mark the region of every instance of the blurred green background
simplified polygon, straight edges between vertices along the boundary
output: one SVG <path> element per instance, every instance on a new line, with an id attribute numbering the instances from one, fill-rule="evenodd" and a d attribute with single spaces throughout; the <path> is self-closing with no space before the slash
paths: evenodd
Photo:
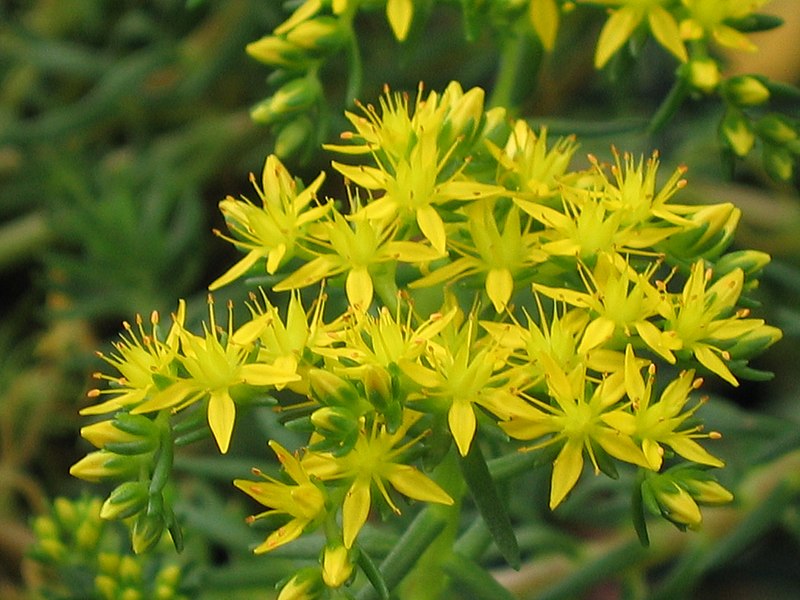
<path id="1" fill-rule="evenodd" d="M 93 352 L 115 337 L 122 321 L 157 309 L 165 318 L 182 297 L 201 307 L 207 284 L 233 263 L 235 252 L 210 232 L 222 224 L 216 205 L 226 194 L 252 196 L 246 174 L 259 171 L 275 142 L 273 131 L 252 121 L 248 111 L 270 92 L 267 68 L 244 54 L 245 45 L 272 31 L 288 14 L 277 0 L 237 0 L 190 2 L 183 0 L 36 0 L 0 2 L 0 429 L 0 598 L 24 598 L 32 575 L 24 567 L 25 551 L 32 539 L 29 522 L 58 495 L 78 496 L 82 486 L 66 472 L 87 448 L 77 435 L 82 424 L 77 412 L 99 362 Z M 745 384 L 733 394 L 738 405 L 760 418 L 752 436 L 770 435 L 767 425 L 780 419 L 800 429 L 800 394 L 794 377 L 800 356 L 800 203 L 795 180 L 775 185 L 761 170 L 757 158 L 738 164 L 731 178 L 715 141 L 720 107 L 704 98 L 685 106 L 666 130 L 653 136 L 643 128 L 669 88 L 674 66 L 657 48 L 644 48 L 640 64 L 631 66 L 632 78 L 594 73 L 591 53 L 604 13 L 570 15 L 564 19 L 555 54 L 544 58 L 538 75 L 527 80 L 522 67 L 516 89 L 519 113 L 559 134 L 578 132 L 582 150 L 607 159 L 610 144 L 639 153 L 661 148 L 665 173 L 682 162 L 690 167 L 684 201 L 733 201 L 744 211 L 737 243 L 774 255 L 761 287 L 766 316 L 786 337 L 754 365 L 777 373 L 774 381 Z M 457 2 L 431 11 L 428 22 L 403 45 L 396 43 L 380 10 L 357 17 L 364 64 L 360 98 L 375 101 L 383 84 L 413 91 L 421 79 L 428 89 L 441 89 L 451 79 L 492 89 L 499 59 L 498 32 L 488 28 L 467 42 Z M 800 560 L 800 517 L 796 503 L 708 579 L 703 598 L 789 598 L 800 589 L 794 569 Z M 800 82 L 800 25 L 794 22 L 761 37 L 762 54 L 729 62 L 730 70 L 761 72 L 788 83 Z M 347 63 L 331 59 L 321 74 L 331 113 L 317 131 L 320 141 L 332 141 L 345 126 Z M 285 160 L 291 171 L 307 181 L 327 166 L 314 148 Z M 796 21 L 796 3 L 788 0 L 781 4 Z M 244 290 L 235 287 L 220 294 L 242 297 Z M 732 451 L 747 453 L 746 443 Z"/>

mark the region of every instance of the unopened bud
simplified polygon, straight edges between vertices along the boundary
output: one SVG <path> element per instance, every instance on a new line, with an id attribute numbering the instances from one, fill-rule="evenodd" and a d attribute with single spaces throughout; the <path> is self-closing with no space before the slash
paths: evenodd
<path id="1" fill-rule="evenodd" d="M 345 42 L 346 36 L 337 18 L 323 16 L 313 19 L 307 20 L 299 24 L 286 34 L 286 39 L 296 46 L 312 52 L 330 52 L 335 50 Z"/>
<path id="2" fill-rule="evenodd" d="M 321 96 L 321 87 L 319 81 L 313 77 L 303 77 L 287 82 L 274 95 L 255 106 L 251 111 L 251 115 L 254 120 L 267 124 L 280 120 L 286 115 L 302 111 L 313 105 Z"/>
<path id="3" fill-rule="evenodd" d="M 246 46 L 246 52 L 252 57 L 266 64 L 281 67 L 297 67 L 302 65 L 306 60 L 304 51 L 292 43 L 283 38 L 274 36 L 266 36 L 257 41 L 251 43 Z"/>
<path id="4" fill-rule="evenodd" d="M 282 588 L 278 596 L 277 600 L 315 600 L 320 597 L 323 587 L 323 582 L 318 568 L 308 567 L 297 572 Z"/>
<path id="5" fill-rule="evenodd" d="M 323 552 L 322 571 L 323 582 L 330 588 L 336 588 L 340 587 L 348 581 L 353 572 L 353 565 L 350 558 L 348 549 L 343 545 L 332 547 L 326 546 Z"/>
<path id="6" fill-rule="evenodd" d="M 794 127 L 782 116 L 775 114 L 769 114 L 758 120 L 756 127 L 760 136 L 779 145 L 785 144 L 798 138 L 798 134 Z"/>
<path id="7" fill-rule="evenodd" d="M 352 384 L 335 374 L 329 371 L 321 369 L 309 369 L 307 376 L 312 394 L 318 401 L 324 405 L 333 406 L 343 406 L 354 408 L 358 406 L 360 402 L 360 398 L 357 390 Z"/>
<path id="8" fill-rule="evenodd" d="M 113 490 L 102 506 L 100 516 L 104 519 L 110 520 L 123 519 L 134 515 L 144 510 L 147 504 L 148 494 L 148 485 L 144 482 L 135 481 L 137 482 L 125 482 Z"/>
<path id="9" fill-rule="evenodd" d="M 729 108 L 721 123 L 719 134 L 722 141 L 736 156 L 743 157 L 747 155 L 752 149 L 755 143 L 755 135 L 746 117 L 737 109 Z"/>
<path id="10" fill-rule="evenodd" d="M 769 89 L 758 79 L 753 76 L 740 76 L 732 77 L 723 84 L 724 90 L 724 94 L 729 98 L 731 102 L 739 106 L 754 106 L 762 104 L 768 100 L 770 96 Z"/>
<path id="11" fill-rule="evenodd" d="M 691 60 L 688 64 L 688 78 L 691 86 L 707 94 L 711 93 L 716 89 L 720 82 L 721 77 L 718 64 L 715 60 L 709 58 L 705 59 L 697 59 Z"/>

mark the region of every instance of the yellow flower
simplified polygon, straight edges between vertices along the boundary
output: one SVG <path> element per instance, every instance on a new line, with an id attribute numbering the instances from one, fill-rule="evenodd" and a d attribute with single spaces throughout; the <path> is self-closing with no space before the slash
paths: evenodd
<path id="1" fill-rule="evenodd" d="M 503 420 L 513 411 L 523 408 L 525 404 L 516 394 L 511 383 L 502 371 L 505 366 L 502 353 L 496 352 L 497 347 L 491 344 L 476 350 L 475 336 L 477 323 L 472 316 L 466 324 L 450 342 L 439 346 L 439 351 L 428 352 L 425 357 L 430 367 L 418 362 L 403 361 L 399 364 L 402 372 L 422 388 L 420 392 L 409 395 L 409 402 L 418 402 L 420 406 L 432 406 L 434 411 L 447 409 L 448 426 L 461 456 L 465 456 L 468 452 L 476 431 L 477 421 L 475 405 L 482 406 Z"/>
<path id="2" fill-rule="evenodd" d="M 213 308 L 213 302 L 209 301 L 210 326 L 204 325 L 204 336 L 197 336 L 187 331 L 181 326 L 178 331 L 182 351 L 177 357 L 189 377 L 180 377 L 131 411 L 135 414 L 149 412 L 169 408 L 178 411 L 203 399 L 208 399 L 208 421 L 213 435 L 221 452 L 227 453 L 235 419 L 235 405 L 230 389 L 241 384 L 253 386 L 281 386 L 300 378 L 293 369 L 283 365 L 274 365 L 248 362 L 252 348 L 233 343 L 233 328 L 232 306 L 228 307 L 228 334 L 221 340 L 218 334 Z"/>
<path id="3" fill-rule="evenodd" d="M 463 128 L 472 123 L 473 129 L 482 117 L 483 91 L 476 88 L 464 94 L 459 86 L 450 86 L 441 97 L 432 92 L 424 102 L 419 92 L 413 116 L 408 114 L 408 97 L 387 92 L 381 103 L 383 113 L 379 116 L 373 107 L 364 108 L 367 118 L 347 114 L 357 128 L 357 134 L 350 134 L 347 139 L 363 140 L 365 144 L 354 146 L 324 146 L 329 149 L 359 154 L 373 151 L 377 166 L 360 165 L 356 166 L 333 162 L 332 166 L 349 180 L 379 197 L 368 202 L 353 219 L 375 219 L 389 223 L 399 216 L 401 229 L 412 223 L 440 254 L 446 253 L 446 233 L 443 219 L 436 205 L 455 200 L 463 202 L 496 196 L 503 192 L 502 188 L 461 177 L 461 172 L 466 164 L 463 160 L 454 162 L 453 155 L 464 137 L 451 130 L 457 127 Z M 448 147 L 440 144 L 446 127 L 450 129 L 448 138 L 453 140 Z"/>
<path id="4" fill-rule="evenodd" d="M 265 260 L 266 272 L 273 274 L 287 260 L 294 255 L 297 240 L 303 237 L 310 224 L 320 219 L 329 209 L 329 205 L 318 206 L 309 208 L 324 178 L 324 173 L 320 174 L 310 186 L 298 192 L 296 182 L 275 155 L 271 155 L 266 159 L 260 188 L 251 174 L 251 180 L 261 200 L 261 208 L 246 199 L 239 200 L 229 197 L 220 202 L 219 206 L 234 237 L 230 239 L 219 232 L 214 232 L 239 248 L 248 250 L 247 254 L 224 274 L 209 285 L 209 290 L 215 290 L 241 277 L 260 260 Z"/>
<path id="5" fill-rule="evenodd" d="M 532 450 L 555 444 L 562 444 L 558 455 L 554 462 L 551 481 L 550 506 L 552 510 L 560 504 L 579 479 L 584 466 L 584 451 L 588 454 L 597 474 L 601 471 L 596 457 L 597 447 L 609 455 L 620 460 L 645 467 L 650 466 L 646 458 L 630 436 L 607 425 L 604 416 L 619 403 L 625 391 L 616 378 L 607 378 L 596 385 L 588 384 L 584 367 L 579 367 L 567 374 L 546 354 L 541 354 L 540 359 L 545 370 L 549 396 L 554 402 L 546 402 L 527 396 L 530 404 L 515 412 L 508 421 L 500 423 L 501 428 L 515 439 L 534 440 L 548 435 L 545 440 L 522 450 Z"/>
<path id="6" fill-rule="evenodd" d="M 683 39 L 696 40 L 710 35 L 716 42 L 723 46 L 753 52 L 758 48 L 743 34 L 726 23 L 730 21 L 745 18 L 767 2 L 766 0 L 681 0 L 690 15 L 680 23 L 680 29 Z"/>
<path id="7" fill-rule="evenodd" d="M 703 380 L 694 378 L 694 371 L 685 371 L 666 386 L 659 399 L 653 398 L 652 390 L 655 372 L 655 367 L 651 364 L 647 381 L 642 378 L 631 345 L 627 345 L 625 359 L 625 388 L 632 405 L 632 413 L 621 410 L 614 411 L 604 416 L 604 422 L 639 441 L 652 470 L 657 471 L 662 467 L 664 451 L 661 444 L 668 446 L 679 455 L 693 462 L 716 467 L 725 466 L 722 461 L 708 453 L 695 439 L 702 438 L 716 439 L 721 436 L 717 432 L 701 433 L 702 427 L 696 426 L 680 429 L 686 420 L 691 418 L 700 405 L 696 405 L 687 411 L 682 412 L 692 391 L 698 388 Z"/>
<path id="8" fill-rule="evenodd" d="M 645 21 L 657 42 L 682 62 L 686 62 L 688 57 L 678 24 L 673 14 L 664 7 L 665 4 L 671 4 L 671 0 L 587 0 L 593 2 L 616 5 L 620 7 L 612 11 L 610 16 L 602 28 L 595 52 L 595 67 L 601 69 L 632 35 L 636 29 Z"/>
<path id="9" fill-rule="evenodd" d="M 342 506 L 342 524 L 344 547 L 351 548 L 359 532 L 366 521 L 371 505 L 371 489 L 373 482 L 394 513 L 400 514 L 400 510 L 391 499 L 386 486 L 386 480 L 399 492 L 412 499 L 449 505 L 453 504 L 453 499 L 436 483 L 412 466 L 397 461 L 400 455 L 415 444 L 420 438 L 415 438 L 398 446 L 405 438 L 407 431 L 420 418 L 421 414 L 408 410 L 404 413 L 403 425 L 391 434 L 385 426 L 373 420 L 369 431 L 362 430 L 352 450 L 343 456 L 335 456 L 331 454 L 311 453 L 304 458 L 303 464 L 309 473 L 325 481 L 343 479 L 351 481 Z"/>
<path id="10" fill-rule="evenodd" d="M 326 514 L 325 503 L 325 495 L 321 488 L 313 482 L 301 462 L 277 442 L 270 440 L 269 445 L 275 453 L 287 475 L 291 478 L 294 484 L 287 484 L 254 470 L 255 474 L 261 475 L 265 481 L 255 481 L 240 479 L 234 480 L 234 485 L 268 508 L 265 512 L 249 517 L 249 522 L 272 515 L 284 515 L 291 517 L 289 522 L 269 534 L 265 541 L 255 548 L 254 552 L 258 554 L 267 552 L 292 541 L 298 537 L 308 528 L 319 523 Z"/>
<path id="11" fill-rule="evenodd" d="M 320 250 L 308 250 L 318 255 L 273 287 L 274 292 L 301 288 L 342 273 L 346 273 L 345 288 L 350 305 L 357 311 L 366 311 L 372 302 L 374 289 L 373 280 L 374 268 L 383 264 L 394 265 L 397 261 L 411 263 L 431 261 L 441 256 L 440 252 L 422 243 L 405 240 L 393 240 L 399 224 L 364 218 L 354 218 L 349 222 L 339 212 L 334 210 L 331 219 L 320 225 L 312 240 Z"/>
<path id="12" fill-rule="evenodd" d="M 579 266 L 587 292 L 534 284 L 534 289 L 547 296 L 574 306 L 589 309 L 593 316 L 587 326 L 577 353 L 584 354 L 609 342 L 617 332 L 628 337 L 636 333 L 652 350 L 671 363 L 676 361 L 671 351 L 680 348 L 680 342 L 674 339 L 676 334 L 663 332 L 650 320 L 664 312 L 664 299 L 661 292 L 649 281 L 659 263 L 655 262 L 643 273 L 638 273 L 617 255 L 600 254 L 593 273 Z"/>
<path id="13" fill-rule="evenodd" d="M 500 166 L 498 181 L 511 191 L 515 192 L 515 197 L 526 199 L 542 199 L 554 195 L 559 189 L 572 157 L 578 146 L 573 137 L 559 138 L 552 148 L 548 148 L 547 127 L 542 127 L 537 136 L 525 120 L 520 119 L 516 121 L 505 145 L 502 149 L 485 139 L 487 147 Z"/>
<path id="14" fill-rule="evenodd" d="M 465 239 L 460 236 L 451 237 L 449 245 L 460 257 L 410 284 L 411 288 L 451 284 L 464 277 L 475 277 L 480 280 L 485 280 L 485 290 L 497 313 L 504 311 L 516 287 L 521 285 L 520 272 L 548 259 L 548 254 L 540 249 L 540 235 L 529 231 L 531 221 L 522 229 L 519 210 L 514 204 L 508 208 L 501 232 L 496 219 L 493 201 L 484 201 L 469 205 L 463 209 L 468 218 L 464 235 L 470 236 Z"/>
<path id="15" fill-rule="evenodd" d="M 732 385 L 738 386 L 738 381 L 725 363 L 731 356 L 724 348 L 742 336 L 768 328 L 761 319 L 746 318 L 749 311 L 736 309 L 744 281 L 744 272 L 737 268 L 728 273 L 709 286 L 712 275 L 711 269 L 706 269 L 703 260 L 699 260 L 692 265 L 691 273 L 680 294 L 673 294 L 671 302 L 665 303 L 663 315 L 667 320 L 663 331 L 674 336 L 677 346 L 674 351 L 684 350 L 691 353 L 705 367 Z"/>
<path id="16" fill-rule="evenodd" d="M 158 382 L 167 381 L 174 376 L 173 364 L 178 348 L 178 332 L 185 317 L 185 302 L 181 300 L 171 328 L 165 340 L 160 339 L 159 315 L 154 311 L 151 316 L 151 330 L 149 334 L 144 331 L 142 317 L 137 314 L 136 321 L 138 335 L 127 321 L 123 323 L 127 336 L 121 335 L 121 341 L 112 343 L 117 352 L 110 355 L 98 353 L 101 358 L 111 365 L 120 373 L 121 377 L 114 377 L 98 373 L 93 376 L 97 379 L 110 381 L 111 387 L 103 390 L 95 389 L 89 391 L 88 396 L 93 399 L 112 394 L 112 398 L 102 403 L 84 408 L 79 413 L 83 415 L 105 414 L 123 408 L 138 405 L 151 394 L 158 390 Z"/>
<path id="17" fill-rule="evenodd" d="M 297 291 L 292 293 L 287 307 L 285 319 L 281 317 L 279 310 L 270 302 L 265 291 L 261 289 L 261 302 L 255 294 L 251 294 L 248 305 L 252 318 L 233 333 L 232 343 L 248 348 L 257 341 L 257 362 L 283 367 L 300 375 L 300 379 L 286 384 L 288 388 L 297 393 L 305 395 L 308 391 L 308 379 L 304 376 L 313 365 L 313 357 L 332 345 L 338 338 L 337 331 L 341 328 L 343 319 L 339 319 L 329 324 L 324 323 L 322 319 L 327 298 L 322 290 L 308 311 L 304 309 L 300 295 Z"/>

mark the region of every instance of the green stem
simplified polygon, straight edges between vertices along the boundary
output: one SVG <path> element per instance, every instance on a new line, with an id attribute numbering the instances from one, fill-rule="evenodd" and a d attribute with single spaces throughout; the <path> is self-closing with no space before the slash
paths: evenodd
<path id="1" fill-rule="evenodd" d="M 525 52 L 526 39 L 516 31 L 512 38 L 505 40 L 502 47 L 499 66 L 496 81 L 488 105 L 490 107 L 505 107 L 512 112 L 515 105 L 515 94 L 520 68 Z"/>

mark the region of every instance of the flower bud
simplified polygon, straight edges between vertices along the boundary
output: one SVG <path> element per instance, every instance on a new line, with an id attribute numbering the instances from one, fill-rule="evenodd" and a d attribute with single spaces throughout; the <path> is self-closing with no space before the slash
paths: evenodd
<path id="1" fill-rule="evenodd" d="M 788 181 L 792 176 L 794 168 L 794 158 L 788 149 L 772 144 L 765 143 L 763 148 L 762 161 L 765 169 L 772 178 L 779 181 Z"/>
<path id="2" fill-rule="evenodd" d="M 128 455 L 144 454 L 153 451 L 158 447 L 159 439 L 159 432 L 152 420 L 143 415 L 122 414 L 114 419 L 98 422 L 81 428 L 81 436 L 98 448 L 119 454 Z"/>
<path id="3" fill-rule="evenodd" d="M 102 449 L 89 454 L 70 467 L 70 474 L 85 481 L 98 482 L 104 479 L 116 478 L 125 479 L 131 477 L 137 473 L 141 462 L 134 457 L 122 456 Z"/>
<path id="4" fill-rule="evenodd" d="M 148 494 L 148 487 L 146 483 L 138 481 L 134 482 L 124 482 L 113 490 L 102 506 L 100 515 L 103 519 L 110 520 L 123 519 L 134 515 L 144 510 L 147 504 Z"/>
<path id="5" fill-rule="evenodd" d="M 710 478 L 707 479 L 687 481 L 685 484 L 688 492 L 696 502 L 703 504 L 725 504 L 731 502 L 734 497 L 732 493 L 717 482 Z"/>
<path id="6" fill-rule="evenodd" d="M 761 325 L 756 328 L 736 338 L 733 346 L 726 348 L 732 359 L 748 359 L 759 354 L 779 340 L 783 335 L 780 329 L 767 325 Z"/>
<path id="7" fill-rule="evenodd" d="M 283 38 L 274 36 L 265 36 L 259 40 L 251 43 L 246 46 L 246 51 L 250 56 L 263 63 L 274 66 L 298 68 L 303 65 L 306 60 L 305 54 L 302 49 Z"/>
<path id="8" fill-rule="evenodd" d="M 739 106 L 754 106 L 762 104 L 768 100 L 770 96 L 769 89 L 757 78 L 750 76 L 736 76 L 729 79 L 723 84 L 725 96 L 733 103 Z"/>
<path id="9" fill-rule="evenodd" d="M 314 133 L 314 126 L 309 118 L 302 116 L 291 121 L 281 128 L 276 137 L 274 149 L 276 155 L 282 158 L 290 157 L 297 153 L 311 140 Z"/>
<path id="10" fill-rule="evenodd" d="M 162 515 L 158 514 L 149 514 L 145 512 L 140 513 L 134 524 L 132 535 L 132 543 L 133 549 L 136 554 L 141 554 L 153 548 L 160 540 L 164 530 L 164 521 Z"/>
<path id="11" fill-rule="evenodd" d="M 300 23 L 286 34 L 286 40 L 298 47 L 311 52 L 326 53 L 333 51 L 342 46 L 346 39 L 346 35 L 337 18 L 323 16 L 305 21 Z"/>
<path id="12" fill-rule="evenodd" d="M 719 85 L 721 77 L 718 64 L 715 60 L 709 58 L 705 59 L 697 59 L 691 60 L 688 64 L 688 80 L 692 87 L 708 94 L 712 93 Z"/>
<path id="13" fill-rule="evenodd" d="M 323 552 L 322 569 L 322 575 L 324 583 L 331 588 L 337 588 L 346 583 L 353 573 L 353 565 L 351 561 L 348 549 L 343 545 L 333 546 L 326 546 Z"/>
<path id="14" fill-rule="evenodd" d="M 95 589 L 99 592 L 101 598 L 116 598 L 118 595 L 118 590 L 119 586 L 114 577 L 103 574 L 95 576 L 94 585 Z"/>
<path id="15" fill-rule="evenodd" d="M 346 408 L 338 406 L 327 406 L 314 411 L 311 416 L 311 420 L 318 432 L 327 437 L 343 438 L 349 435 L 354 431 L 358 431 L 358 417 Z"/>
<path id="16" fill-rule="evenodd" d="M 774 114 L 769 114 L 760 119 L 756 124 L 756 128 L 760 136 L 779 145 L 785 144 L 798 138 L 798 133 L 784 117 Z"/>
<path id="17" fill-rule="evenodd" d="M 320 576 L 319 568 L 309 567 L 299 571 L 282 587 L 277 600 L 315 600 L 320 597 L 323 582 Z"/>
<path id="18" fill-rule="evenodd" d="M 726 254 L 718 260 L 714 266 L 714 273 L 721 276 L 738 268 L 742 270 L 746 278 L 756 276 L 771 260 L 769 254 L 755 250 L 741 250 L 732 252 Z"/>
<path id="19" fill-rule="evenodd" d="M 654 491 L 656 500 L 663 516 L 677 525 L 695 529 L 699 527 L 702 521 L 702 516 L 698 505 L 685 489 L 673 483 L 670 489 L 659 485 Z"/>
<path id="20" fill-rule="evenodd" d="M 312 77 L 303 77 L 287 82 L 274 95 L 255 106 L 251 111 L 251 115 L 254 120 L 266 124 L 270 124 L 281 119 L 286 115 L 302 111 L 314 104 L 321 96 L 321 87 L 318 80 Z"/>
<path id="21" fill-rule="evenodd" d="M 721 122 L 719 134 L 722 142 L 726 146 L 737 156 L 742 157 L 746 156 L 752 149 L 755 143 L 755 135 L 749 122 L 741 111 L 735 109 L 729 108 Z"/>
<path id="22" fill-rule="evenodd" d="M 333 406 L 346 406 L 354 409 L 359 406 L 360 402 L 359 393 L 353 385 L 344 379 L 329 371 L 321 369 L 309 369 L 307 376 L 310 386 L 311 393 L 314 398 L 324 405 Z"/>
<path id="23" fill-rule="evenodd" d="M 483 119 L 484 111 L 484 101 L 485 91 L 479 87 L 475 87 L 463 93 L 460 86 L 456 89 L 452 82 L 445 92 L 442 100 L 446 103 L 449 99 L 450 108 L 445 121 L 445 126 L 449 126 L 449 137 L 453 140 L 462 135 L 468 139 L 472 136 Z"/>

